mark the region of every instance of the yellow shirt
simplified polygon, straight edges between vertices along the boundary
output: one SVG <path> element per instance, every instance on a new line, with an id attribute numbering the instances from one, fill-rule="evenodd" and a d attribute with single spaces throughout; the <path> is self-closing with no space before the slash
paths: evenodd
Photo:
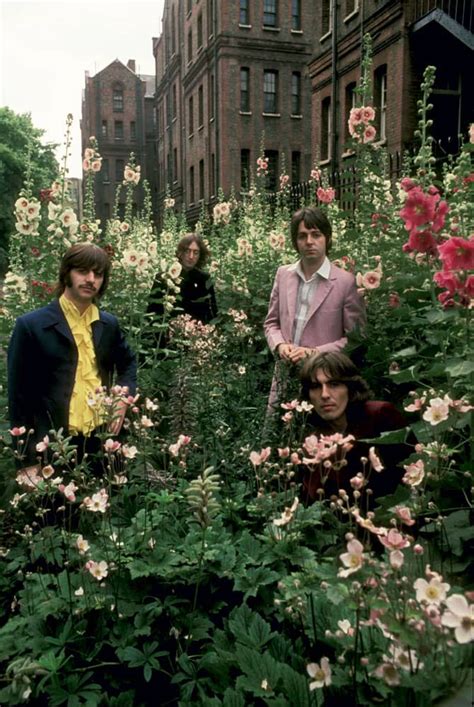
<path id="1" fill-rule="evenodd" d="M 82 315 L 73 302 L 67 299 L 63 294 L 58 300 L 73 335 L 78 350 L 78 361 L 69 411 L 69 431 L 73 434 L 82 433 L 87 436 L 101 423 L 101 415 L 96 406 L 89 404 L 89 399 L 96 400 L 95 391 L 101 386 L 101 382 L 93 344 L 91 324 L 99 319 L 99 312 L 97 306 L 91 303 Z"/>

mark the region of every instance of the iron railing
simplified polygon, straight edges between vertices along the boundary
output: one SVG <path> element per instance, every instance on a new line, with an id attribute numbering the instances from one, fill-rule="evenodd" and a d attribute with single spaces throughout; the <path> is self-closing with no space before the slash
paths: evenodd
<path id="1" fill-rule="evenodd" d="M 411 21 L 415 22 L 436 9 L 440 9 L 470 32 L 474 32 L 474 5 L 473 0 L 414 0 L 412 7 L 412 14 Z"/>

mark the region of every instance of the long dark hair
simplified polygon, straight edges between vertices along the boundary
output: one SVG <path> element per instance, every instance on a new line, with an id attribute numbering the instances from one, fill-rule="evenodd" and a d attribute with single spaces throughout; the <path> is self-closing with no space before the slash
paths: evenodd
<path id="1" fill-rule="evenodd" d="M 176 253 L 178 260 L 182 260 L 180 257 L 191 244 L 194 243 L 198 246 L 200 253 L 195 268 L 202 269 L 210 256 L 210 252 L 203 238 L 199 235 L 195 233 L 189 233 L 181 238 L 177 246 Z"/>
<path id="2" fill-rule="evenodd" d="M 82 269 L 93 270 L 103 275 L 103 281 L 97 296 L 101 297 L 104 293 L 108 285 L 111 265 L 109 257 L 105 250 L 95 244 L 89 243 L 78 243 L 69 248 L 64 255 L 61 261 L 56 292 L 58 298 L 62 295 L 66 287 L 71 286 L 70 271 L 73 269 Z"/>

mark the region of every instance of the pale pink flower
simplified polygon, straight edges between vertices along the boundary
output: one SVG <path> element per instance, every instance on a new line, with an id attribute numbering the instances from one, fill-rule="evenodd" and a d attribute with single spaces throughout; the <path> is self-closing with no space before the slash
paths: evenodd
<path id="1" fill-rule="evenodd" d="M 108 574 L 108 565 L 106 561 L 97 562 L 90 560 L 85 566 L 94 578 L 100 581 L 105 578 Z"/>
<path id="2" fill-rule="evenodd" d="M 375 111 L 373 107 L 371 106 L 364 106 L 360 108 L 361 112 L 362 122 L 367 123 L 374 120 L 375 116 Z"/>
<path id="3" fill-rule="evenodd" d="M 369 450 L 369 460 L 373 469 L 377 472 L 381 472 L 384 468 L 384 467 L 380 459 L 376 453 L 374 447 L 372 446 Z"/>
<path id="4" fill-rule="evenodd" d="M 25 197 L 21 197 L 16 200 L 14 207 L 15 206 L 16 211 L 26 211 L 28 207 L 29 203 L 28 201 Z"/>
<path id="5" fill-rule="evenodd" d="M 424 578 L 420 578 L 415 581 L 413 586 L 416 591 L 416 598 L 419 603 L 438 606 L 446 599 L 446 594 L 450 587 L 449 583 L 442 582 L 440 577 L 432 577 L 428 583 Z"/>
<path id="6" fill-rule="evenodd" d="M 359 107 L 355 107 L 351 109 L 349 117 L 349 127 L 353 126 L 357 126 L 363 122 L 363 108 Z"/>
<path id="7" fill-rule="evenodd" d="M 284 174 L 280 175 L 280 189 L 283 190 L 288 184 L 290 179 L 288 175 L 287 174 Z"/>
<path id="8" fill-rule="evenodd" d="M 119 450 L 121 446 L 121 443 L 116 440 L 109 438 L 104 443 L 104 450 L 109 454 L 113 453 Z"/>
<path id="9" fill-rule="evenodd" d="M 84 151 L 84 159 L 91 159 L 94 157 L 95 153 L 94 149 L 89 147 L 86 147 Z"/>
<path id="10" fill-rule="evenodd" d="M 365 484 L 365 480 L 363 475 L 359 472 L 358 474 L 350 479 L 350 484 L 352 488 L 358 490 L 362 489 Z"/>
<path id="11" fill-rule="evenodd" d="M 289 411 L 285 413 L 281 418 L 284 423 L 288 424 L 293 418 L 294 417 L 293 412 Z"/>
<path id="12" fill-rule="evenodd" d="M 415 544 L 413 548 L 414 553 L 417 555 L 422 555 L 424 554 L 424 550 L 423 546 L 419 544 Z"/>
<path id="13" fill-rule="evenodd" d="M 76 546 L 78 550 L 80 555 L 84 555 L 90 548 L 90 546 L 87 540 L 85 540 L 81 533 L 77 538 L 76 541 Z"/>
<path id="14" fill-rule="evenodd" d="M 370 290 L 377 289 L 380 285 L 382 277 L 382 273 L 377 270 L 369 271 L 363 274 L 361 281 L 362 286 L 366 289 Z"/>
<path id="15" fill-rule="evenodd" d="M 370 125 L 369 125 L 367 126 L 366 126 L 363 132 L 363 142 L 366 143 L 372 142 L 375 139 L 376 135 L 376 130 L 374 126 Z"/>
<path id="16" fill-rule="evenodd" d="M 54 467 L 51 465 L 47 465 L 42 468 L 42 475 L 44 479 L 47 479 L 51 477 L 54 473 Z"/>
<path id="17" fill-rule="evenodd" d="M 42 479 L 38 474 L 38 468 L 35 466 L 31 466 L 23 469 L 18 472 L 16 478 L 16 482 L 26 490 L 33 490 L 37 488 Z"/>
<path id="18" fill-rule="evenodd" d="M 347 552 L 340 555 L 340 560 L 347 569 L 339 570 L 338 576 L 342 577 L 346 577 L 359 570 L 362 566 L 364 561 L 363 554 L 363 545 L 356 539 L 352 539 L 347 544 Z"/>
<path id="19" fill-rule="evenodd" d="M 22 436 L 26 432 L 26 428 L 23 426 L 19 427 L 13 427 L 13 428 L 9 430 L 11 436 L 14 437 Z"/>
<path id="20" fill-rule="evenodd" d="M 327 686 L 331 685 L 331 670 L 328 657 L 322 657 L 320 663 L 309 663 L 306 668 L 309 676 L 313 679 L 309 686 L 310 691 Z"/>
<path id="21" fill-rule="evenodd" d="M 295 399 L 291 401 L 286 403 L 282 403 L 280 404 L 281 408 L 285 409 L 286 410 L 293 410 L 297 408 L 299 404 L 299 400 Z"/>
<path id="22" fill-rule="evenodd" d="M 292 454 L 291 452 L 290 459 L 291 463 L 295 465 L 301 464 L 302 461 L 298 453 L 297 452 L 293 452 Z"/>
<path id="23" fill-rule="evenodd" d="M 390 550 L 400 550 L 410 546 L 410 541 L 402 534 L 394 528 L 393 528 L 388 531 L 387 535 L 383 536 L 379 536 L 379 540 L 384 546 Z"/>
<path id="24" fill-rule="evenodd" d="M 36 451 L 40 453 L 45 452 L 49 445 L 49 436 L 47 435 L 45 436 L 44 436 L 42 441 L 36 444 Z"/>
<path id="25" fill-rule="evenodd" d="M 84 159 L 82 163 L 83 171 L 89 171 L 90 169 L 90 160 L 88 159 Z"/>
<path id="26" fill-rule="evenodd" d="M 135 172 L 131 167 L 127 165 L 125 168 L 124 173 L 124 181 L 133 183 L 135 178 Z"/>
<path id="27" fill-rule="evenodd" d="M 435 426 L 449 418 L 449 403 L 438 397 L 430 400 L 428 406 L 424 412 L 422 418 L 433 426 Z"/>
<path id="28" fill-rule="evenodd" d="M 416 486 L 420 485 L 424 478 L 425 474 L 424 468 L 424 464 L 423 460 L 419 460 L 407 465 L 403 465 L 406 472 L 401 480 L 408 485 L 412 486 Z"/>
<path id="29" fill-rule="evenodd" d="M 407 507 L 402 506 L 398 506 L 394 508 L 396 516 L 401 520 L 404 525 L 411 526 L 415 524 L 415 520 L 411 518 L 411 510 Z"/>
<path id="30" fill-rule="evenodd" d="M 388 531 L 383 527 L 379 527 L 375 526 L 374 522 L 370 517 L 364 518 L 360 516 L 360 512 L 358 508 L 355 508 L 352 512 L 352 514 L 355 518 L 357 523 L 362 527 L 372 533 L 376 535 L 386 535 Z"/>
<path id="31" fill-rule="evenodd" d="M 119 486 L 124 485 L 128 482 L 128 479 L 126 475 L 115 474 L 113 478 L 113 482 L 114 484 Z"/>
<path id="32" fill-rule="evenodd" d="M 79 488 L 71 480 L 67 485 L 61 484 L 58 487 L 59 491 L 71 502 L 75 502 L 76 500 L 75 492 Z"/>
<path id="33" fill-rule="evenodd" d="M 291 506 L 292 507 L 286 507 L 282 514 L 280 518 L 272 520 L 275 526 L 283 526 L 288 524 L 293 518 L 295 512 L 299 504 L 299 500 L 298 497 L 295 497 Z"/>
<path id="34" fill-rule="evenodd" d="M 310 174 L 310 178 L 315 181 L 318 181 L 319 183 L 321 176 L 321 172 L 317 169 L 312 169 Z"/>
<path id="35" fill-rule="evenodd" d="M 99 172 L 101 169 L 102 160 L 100 159 L 95 159 L 90 163 L 90 167 L 93 172 Z"/>
<path id="36" fill-rule="evenodd" d="M 338 620 L 337 624 L 339 628 L 345 635 L 352 636 L 354 635 L 354 628 L 352 627 L 351 626 L 350 622 L 346 619 L 342 620 Z"/>
<path id="37" fill-rule="evenodd" d="M 330 203 L 334 200 L 335 196 L 335 189 L 331 188 L 324 189 L 323 187 L 318 187 L 316 194 L 318 199 L 323 203 Z"/>
<path id="38" fill-rule="evenodd" d="M 123 445 L 122 448 L 122 453 L 124 457 L 128 459 L 132 459 L 135 458 L 138 453 L 138 450 L 136 446 L 130 445 Z"/>
<path id="39" fill-rule="evenodd" d="M 457 642 L 463 644 L 474 640 L 474 605 L 469 605 L 465 596 L 458 594 L 454 594 L 445 601 L 448 610 L 443 615 L 441 619 L 442 625 L 455 629 L 454 633 Z"/>
<path id="40" fill-rule="evenodd" d="M 284 447 L 286 448 L 278 448 L 278 454 L 280 458 L 285 458 L 289 457 L 290 453 L 290 451 L 289 447 Z"/>
<path id="41" fill-rule="evenodd" d="M 423 664 L 414 650 L 405 648 L 399 644 L 393 643 L 389 647 L 390 656 L 396 667 L 401 668 L 406 671 L 419 670 L 423 668 Z"/>
<path id="42" fill-rule="evenodd" d="M 392 550 L 389 555 L 389 559 L 390 565 L 393 569 L 397 569 L 397 570 L 401 568 L 404 562 L 404 557 L 403 553 L 399 550 Z"/>
<path id="43" fill-rule="evenodd" d="M 375 670 L 374 675 L 382 679 L 387 685 L 392 686 L 396 686 L 400 684 L 400 676 L 398 671 L 394 664 L 389 662 L 384 662 Z"/>
<path id="44" fill-rule="evenodd" d="M 422 398 L 417 398 L 410 404 L 404 407 L 404 409 L 408 412 L 416 412 L 421 410 L 426 400 L 425 396 L 420 397 Z"/>
<path id="45" fill-rule="evenodd" d="M 152 420 L 148 417 L 144 415 L 143 414 L 140 420 L 140 426 L 144 428 L 149 428 L 154 426 L 154 424 Z"/>
<path id="46" fill-rule="evenodd" d="M 99 492 L 95 493 L 92 497 L 88 497 L 84 498 L 83 503 L 86 509 L 92 512 L 98 512 L 105 513 L 108 505 L 108 495 L 105 489 L 101 489 Z"/>
<path id="47" fill-rule="evenodd" d="M 260 453 L 253 451 L 250 453 L 249 458 L 254 467 L 258 466 L 264 462 L 269 457 L 271 452 L 271 447 L 266 447 L 268 448 L 261 449 Z"/>

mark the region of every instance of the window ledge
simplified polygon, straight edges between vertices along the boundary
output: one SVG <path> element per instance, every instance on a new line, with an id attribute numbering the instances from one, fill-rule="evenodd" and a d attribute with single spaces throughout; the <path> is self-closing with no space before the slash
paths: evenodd
<path id="1" fill-rule="evenodd" d="M 202 124 L 198 126 L 198 131 L 202 131 L 204 128 L 204 124 Z"/>
<path id="2" fill-rule="evenodd" d="M 350 14 L 346 16 L 343 20 L 344 23 L 348 22 L 357 16 L 359 12 L 359 8 L 357 6 Z"/>
<path id="3" fill-rule="evenodd" d="M 291 34 L 299 35 L 303 35 L 303 30 L 299 29 L 292 29 L 290 30 Z"/>
<path id="4" fill-rule="evenodd" d="M 302 114 L 291 114 L 291 119 L 296 119 L 301 120 L 303 118 Z"/>
<path id="5" fill-rule="evenodd" d="M 278 32 L 280 32 L 281 31 L 280 27 L 275 27 L 263 25 L 262 28 L 263 31 Z"/>
<path id="6" fill-rule="evenodd" d="M 262 112 L 262 116 L 264 117 L 268 117 L 277 118 L 281 117 L 281 114 L 279 113 L 270 113 Z"/>
<path id="7" fill-rule="evenodd" d="M 213 116 L 209 118 L 209 123 L 213 123 L 215 120 L 214 116 Z"/>
<path id="8" fill-rule="evenodd" d="M 244 29 L 251 29 L 252 27 L 252 25 L 250 24 L 243 24 L 239 23 L 239 28 Z"/>
<path id="9" fill-rule="evenodd" d="M 320 41 L 321 42 L 322 42 L 329 38 L 332 34 L 332 29 L 331 29 L 323 35 L 321 36 Z"/>
<path id="10" fill-rule="evenodd" d="M 251 116 L 252 114 L 252 112 L 250 111 L 244 111 L 240 110 L 239 113 L 240 115 L 247 116 Z"/>
<path id="11" fill-rule="evenodd" d="M 193 132 L 188 135 L 188 139 L 192 139 L 194 135 L 194 132 Z"/>
<path id="12" fill-rule="evenodd" d="M 203 45 L 200 45 L 197 49 L 197 55 L 199 55 L 203 50 Z"/>

